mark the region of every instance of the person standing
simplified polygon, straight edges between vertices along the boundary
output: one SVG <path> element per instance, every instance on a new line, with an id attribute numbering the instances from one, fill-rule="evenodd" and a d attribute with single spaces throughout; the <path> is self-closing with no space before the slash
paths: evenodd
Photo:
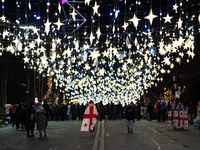
<path id="1" fill-rule="evenodd" d="M 34 129 L 35 127 L 36 115 L 34 107 L 35 109 L 35 104 L 33 101 L 28 108 L 27 110 L 26 121 L 26 125 L 25 125 L 27 133 L 27 137 L 35 137 L 34 134 Z M 30 132 L 31 130 L 31 134 L 30 136 Z"/>
<path id="2" fill-rule="evenodd" d="M 193 122 L 195 110 L 195 107 L 193 103 L 192 102 L 191 100 L 190 103 L 188 107 L 189 119 L 189 123 L 192 124 Z"/>
<path id="3" fill-rule="evenodd" d="M 166 118 L 165 114 L 166 112 L 167 106 L 165 101 L 164 100 L 162 101 L 161 110 L 162 122 L 164 122 Z"/>
<path id="4" fill-rule="evenodd" d="M 149 101 L 147 108 L 148 120 L 151 121 L 152 120 L 153 108 L 151 101 Z"/>
<path id="5" fill-rule="evenodd" d="M 88 131 L 90 132 L 90 136 L 94 136 L 95 127 L 96 121 L 97 123 L 98 114 L 97 109 L 92 100 L 89 103 L 89 104 L 86 109 L 84 115 L 82 124 L 81 129 L 81 131 Z"/>
<path id="6" fill-rule="evenodd" d="M 16 117 L 16 130 L 18 130 L 20 126 L 21 123 L 21 127 L 23 131 L 23 109 L 21 104 L 19 104 L 18 108 L 17 108 L 15 113 Z"/>
<path id="7" fill-rule="evenodd" d="M 121 120 L 122 118 L 122 110 L 123 112 L 122 104 L 119 102 L 117 106 L 117 111 L 118 119 Z"/>
<path id="8" fill-rule="evenodd" d="M 22 108 L 23 109 L 22 112 L 22 119 L 23 125 L 26 125 L 26 121 L 27 109 L 28 107 L 26 102 L 24 102 Z M 26 126 L 25 127 L 26 129 Z"/>
<path id="9" fill-rule="evenodd" d="M 156 103 L 156 107 L 157 119 L 159 123 L 161 120 L 161 105 L 159 99 Z"/>
<path id="10" fill-rule="evenodd" d="M 140 120 L 141 118 L 140 114 L 141 116 L 141 114 L 140 110 L 141 112 L 141 107 L 140 103 L 137 103 L 137 120 Z"/>
<path id="11" fill-rule="evenodd" d="M 49 117 L 48 116 L 50 112 L 50 106 L 46 103 L 48 102 L 44 101 L 43 107 L 46 111 L 46 114 L 45 114 L 47 122 L 46 121 L 46 125 L 48 125 Z"/>
<path id="12" fill-rule="evenodd" d="M 71 107 L 71 103 L 68 104 L 68 109 L 67 113 L 68 117 L 68 120 L 72 120 L 72 116 Z"/>
<path id="13" fill-rule="evenodd" d="M 37 130 L 39 131 L 40 135 L 41 138 L 42 136 L 42 129 L 44 133 L 44 136 L 48 136 L 46 134 L 46 111 L 40 103 L 39 102 L 36 104 L 35 111 L 36 109 L 37 121 Z"/>
<path id="14" fill-rule="evenodd" d="M 127 115 L 126 119 L 126 123 L 128 131 L 128 133 L 132 133 L 134 118 L 135 120 L 135 108 L 133 103 L 132 101 L 126 109 L 126 115 Z"/>
<path id="15" fill-rule="evenodd" d="M 100 103 L 97 105 L 100 116 L 100 120 L 101 122 L 104 117 L 104 108 L 101 100 Z"/>

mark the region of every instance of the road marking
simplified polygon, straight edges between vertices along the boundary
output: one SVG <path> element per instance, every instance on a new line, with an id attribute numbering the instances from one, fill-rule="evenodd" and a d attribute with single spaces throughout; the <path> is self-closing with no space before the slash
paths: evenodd
<path id="1" fill-rule="evenodd" d="M 104 121 L 103 119 L 102 124 L 101 137 L 100 146 L 100 150 L 104 150 Z"/>
<path id="2" fill-rule="evenodd" d="M 151 138 L 152 141 L 158 146 L 158 150 L 161 150 L 161 148 L 159 144 L 153 139 Z"/>
<path id="3" fill-rule="evenodd" d="M 152 130 L 153 130 L 154 133 L 158 132 L 154 129 L 149 127 L 148 128 Z"/>
<path id="4" fill-rule="evenodd" d="M 100 122 L 98 120 L 98 125 L 96 134 L 93 147 L 93 150 L 97 150 L 98 143 L 98 139 L 100 131 Z"/>

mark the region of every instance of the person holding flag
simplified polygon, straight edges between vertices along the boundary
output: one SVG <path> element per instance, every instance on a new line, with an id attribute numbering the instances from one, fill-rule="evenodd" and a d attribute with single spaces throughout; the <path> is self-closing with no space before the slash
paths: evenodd
<path id="1" fill-rule="evenodd" d="M 81 128 L 81 131 L 88 131 L 90 132 L 90 136 L 94 136 L 95 126 L 95 125 L 97 121 L 98 116 L 98 112 L 97 109 L 92 100 L 88 102 L 90 103 L 89 104 L 86 109 L 84 113 L 83 120 Z"/>

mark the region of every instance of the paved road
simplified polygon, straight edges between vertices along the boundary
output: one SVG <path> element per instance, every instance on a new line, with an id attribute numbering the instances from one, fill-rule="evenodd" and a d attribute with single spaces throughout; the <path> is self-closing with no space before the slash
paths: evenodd
<path id="1" fill-rule="evenodd" d="M 200 145 L 200 130 L 193 129 L 192 127 L 182 130 L 179 129 L 175 130 L 171 127 L 168 127 L 166 123 L 159 123 L 154 120 L 150 122 L 145 120 L 135 121 L 132 134 L 127 134 L 126 124 L 125 120 L 117 120 L 113 121 L 105 121 L 97 123 L 96 133 L 96 137 L 90 137 L 88 132 L 80 132 L 81 121 L 58 121 L 60 122 L 51 121 L 49 122 L 48 131 L 47 129 L 48 136 L 40 138 L 39 133 L 35 130 L 35 138 L 26 138 L 26 131 L 17 131 L 12 127 L 10 126 L 6 128 L 0 128 L 0 150 L 129 150 L 127 149 L 134 150 L 181 150 L 186 149 L 190 150 L 199 149 Z"/>

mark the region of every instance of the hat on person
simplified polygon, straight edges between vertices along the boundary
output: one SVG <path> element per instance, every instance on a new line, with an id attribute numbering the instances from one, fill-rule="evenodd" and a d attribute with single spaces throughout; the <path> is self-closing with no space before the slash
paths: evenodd
<path id="1" fill-rule="evenodd" d="M 38 102 L 37 104 L 36 102 L 36 106 L 39 106 L 42 105 Z"/>

